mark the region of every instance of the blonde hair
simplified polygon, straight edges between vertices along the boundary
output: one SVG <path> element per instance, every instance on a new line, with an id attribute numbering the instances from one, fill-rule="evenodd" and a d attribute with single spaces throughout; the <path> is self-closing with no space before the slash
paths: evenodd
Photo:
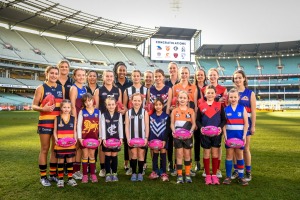
<path id="1" fill-rule="evenodd" d="M 44 73 L 45 73 L 45 80 L 48 81 L 47 76 L 51 69 L 56 69 L 58 72 L 59 74 L 59 68 L 56 66 L 47 66 Z"/>

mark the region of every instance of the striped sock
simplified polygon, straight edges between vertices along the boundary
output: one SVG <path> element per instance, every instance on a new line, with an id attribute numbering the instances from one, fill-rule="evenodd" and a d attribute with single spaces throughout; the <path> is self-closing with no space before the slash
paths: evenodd
<path id="1" fill-rule="evenodd" d="M 177 172 L 178 176 L 182 176 L 182 167 L 183 167 L 181 163 L 181 165 L 177 164 L 176 168 L 177 166 Z"/>
<path id="2" fill-rule="evenodd" d="M 73 171 L 73 162 L 69 163 L 66 164 L 66 165 L 68 173 L 68 178 L 69 180 L 72 179 Z"/>
<path id="3" fill-rule="evenodd" d="M 49 172 L 50 176 L 55 176 L 57 173 L 57 163 L 50 163 L 50 167 Z"/>
<path id="4" fill-rule="evenodd" d="M 243 159 L 241 160 L 237 160 L 237 166 L 238 170 L 239 178 L 243 178 L 244 176 L 244 160 Z"/>
<path id="5" fill-rule="evenodd" d="M 40 175 L 41 178 L 46 178 L 47 170 L 47 164 L 45 165 L 39 165 Z"/>
<path id="6" fill-rule="evenodd" d="M 246 172 L 250 173 L 251 171 L 251 166 L 245 166 L 246 168 Z"/>
<path id="7" fill-rule="evenodd" d="M 83 157 L 82 162 L 82 171 L 83 175 L 87 175 L 88 173 L 87 174 L 88 163 L 88 159 L 86 158 L 85 160 Z"/>
<path id="8" fill-rule="evenodd" d="M 237 172 L 238 171 L 237 166 L 237 164 L 234 164 L 234 171 Z"/>
<path id="9" fill-rule="evenodd" d="M 185 174 L 188 176 L 190 176 L 191 165 L 191 161 L 184 161 L 185 169 Z"/>
<path id="10" fill-rule="evenodd" d="M 64 165 L 63 163 L 58 163 L 57 167 L 58 175 L 59 180 L 63 180 L 64 172 L 64 167 L 63 169 Z"/>
<path id="11" fill-rule="evenodd" d="M 225 160 L 226 172 L 226 177 L 230 177 L 229 178 L 231 177 L 232 165 L 232 160 Z"/>

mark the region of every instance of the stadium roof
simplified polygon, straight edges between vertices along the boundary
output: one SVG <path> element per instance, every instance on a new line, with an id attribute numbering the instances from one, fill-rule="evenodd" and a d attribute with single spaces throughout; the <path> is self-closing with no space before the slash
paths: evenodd
<path id="1" fill-rule="evenodd" d="M 224 45 L 220 44 L 216 45 L 203 45 L 197 50 L 195 54 L 198 56 L 224 57 L 229 56 L 229 57 L 234 56 L 249 56 L 272 55 L 279 55 L 284 54 L 291 53 L 299 54 L 300 52 L 300 41 L 290 41 L 286 42 L 280 42 L 268 43 L 246 44 L 240 44 Z"/>
<path id="2" fill-rule="evenodd" d="M 93 41 L 101 41 L 116 44 L 121 44 L 138 45 L 143 43 L 147 39 L 157 32 L 158 28 L 155 29 L 138 26 L 115 21 L 96 16 L 66 7 L 54 2 L 46 0 L 0 0 L 0 21 L 8 23 L 12 29 L 15 26 L 25 27 L 30 29 L 37 30 L 41 33 L 46 32 L 65 35 L 67 37 L 74 37 L 87 39 Z"/>
<path id="3" fill-rule="evenodd" d="M 159 27 L 159 30 L 151 37 L 154 38 L 172 39 L 187 40 L 191 40 L 194 35 L 196 34 L 197 30 L 198 29 L 193 29 L 179 28 L 163 27 Z"/>

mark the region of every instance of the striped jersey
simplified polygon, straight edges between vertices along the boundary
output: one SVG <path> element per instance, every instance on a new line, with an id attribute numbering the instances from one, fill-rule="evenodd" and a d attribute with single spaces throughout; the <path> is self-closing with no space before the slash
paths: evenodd
<path id="1" fill-rule="evenodd" d="M 158 116 L 155 111 L 151 116 L 150 114 L 150 130 L 149 141 L 153 140 L 154 139 L 158 139 L 163 141 L 167 141 L 168 135 L 168 131 L 170 127 L 170 123 L 169 116 L 164 112 L 163 111 L 161 115 Z"/>
<path id="2" fill-rule="evenodd" d="M 240 97 L 239 104 L 243 105 L 244 106 L 246 110 L 248 115 L 248 119 L 249 125 L 248 130 L 252 129 L 251 128 L 252 123 L 251 120 L 251 98 L 252 90 L 249 90 L 248 88 L 244 88 L 246 89 L 242 92 L 239 92 Z"/>
<path id="3" fill-rule="evenodd" d="M 113 85 L 111 90 L 109 90 L 104 86 L 103 86 L 99 88 L 99 108 L 102 113 L 104 113 L 106 111 L 105 100 L 109 97 L 113 97 L 118 101 L 120 95 L 119 92 L 119 88 L 118 88 L 114 86 Z"/>
<path id="4" fill-rule="evenodd" d="M 87 93 L 86 87 L 84 86 L 81 88 L 79 88 L 76 84 L 72 85 L 75 86 L 77 89 L 77 97 L 75 102 L 76 112 L 78 116 L 80 110 L 82 109 L 83 105 L 82 100 L 82 96 Z"/>
<path id="5" fill-rule="evenodd" d="M 60 105 L 63 99 L 63 90 L 61 85 L 57 84 L 56 87 L 50 86 L 45 83 L 42 86 L 43 90 L 42 101 L 47 95 L 52 94 L 55 98 L 55 107 L 53 111 L 51 112 L 40 112 L 39 120 L 38 125 L 38 133 L 43 133 L 52 134 L 53 132 L 54 124 L 54 120 L 56 116 L 60 115 Z M 41 100 L 40 104 L 42 102 Z"/>
<path id="6" fill-rule="evenodd" d="M 244 120 L 243 116 L 244 110 L 244 106 L 238 104 L 235 110 L 233 110 L 231 105 L 230 105 L 225 108 L 226 121 L 226 127 L 227 139 L 233 138 L 237 138 L 242 139 L 243 137 Z"/>
<path id="7" fill-rule="evenodd" d="M 100 138 L 100 134 L 99 136 L 100 130 L 100 121 L 101 113 L 98 109 L 94 109 L 94 111 L 93 113 L 89 113 L 85 108 L 83 109 L 82 109 L 78 116 L 78 121 L 77 130 L 78 138 L 86 139 L 89 138 L 97 139 Z"/>
<path id="8" fill-rule="evenodd" d="M 120 113 L 116 112 L 112 115 L 107 111 L 101 115 L 101 127 L 102 139 L 111 139 L 109 138 L 123 139 L 123 123 L 122 116 Z"/>
<path id="9" fill-rule="evenodd" d="M 144 109 L 141 107 L 137 113 L 135 112 L 134 108 L 128 110 L 129 126 L 129 140 L 133 138 L 143 138 L 143 140 L 146 136 L 145 129 L 145 109 Z"/>
<path id="10" fill-rule="evenodd" d="M 144 86 L 139 87 L 141 88 L 136 88 L 133 86 L 130 87 L 129 86 L 126 90 L 128 98 L 128 103 L 129 101 L 130 99 L 131 101 L 131 96 L 136 93 L 138 93 L 143 94 L 141 95 L 145 98 L 143 98 L 142 107 L 144 107 L 146 103 L 146 99 L 148 90 L 149 89 Z M 126 105 L 128 106 L 130 104 Z"/>
<path id="11" fill-rule="evenodd" d="M 163 99 L 164 105 L 164 111 L 165 111 L 167 103 L 169 96 L 168 98 L 169 87 L 165 85 L 161 90 L 157 90 L 155 86 L 151 86 L 150 89 L 150 97 L 149 101 L 153 104 L 157 97 L 161 97 Z"/>
<path id="12" fill-rule="evenodd" d="M 190 130 L 192 127 L 192 115 L 194 112 L 195 111 L 191 108 L 187 108 L 186 110 L 182 110 L 178 107 L 174 109 L 171 114 L 173 115 L 174 121 L 175 129 L 182 128 L 187 129 L 185 130 Z"/>

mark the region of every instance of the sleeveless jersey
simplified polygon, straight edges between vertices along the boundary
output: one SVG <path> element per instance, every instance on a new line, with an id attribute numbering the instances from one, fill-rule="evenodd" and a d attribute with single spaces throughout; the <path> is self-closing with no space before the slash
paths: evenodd
<path id="1" fill-rule="evenodd" d="M 133 108 L 129 110 L 128 109 L 129 127 L 129 140 L 133 138 L 142 138 L 144 139 L 146 137 L 145 132 L 145 110 L 141 107 L 137 113 L 135 113 L 134 108 Z"/>
<path id="2" fill-rule="evenodd" d="M 96 84 L 96 88 L 93 92 L 92 90 L 89 86 L 88 84 L 86 87 L 87 93 L 91 93 L 89 94 L 94 95 L 94 91 L 95 92 L 97 88 L 100 88 L 98 84 Z"/>
<path id="3" fill-rule="evenodd" d="M 231 105 L 227 106 L 225 109 L 226 121 L 227 119 L 226 125 L 227 139 L 233 138 L 237 138 L 242 139 L 243 137 L 244 120 L 243 117 L 244 110 L 244 106 L 238 104 L 235 111 L 232 109 Z"/>
<path id="4" fill-rule="evenodd" d="M 119 89 L 116 87 L 114 85 L 110 91 L 104 86 L 103 86 L 99 88 L 99 108 L 102 113 L 104 113 L 106 110 L 105 101 L 107 97 L 113 97 L 118 101 L 120 95 L 119 94 Z"/>
<path id="5" fill-rule="evenodd" d="M 195 108 L 194 96 L 196 91 L 197 90 L 196 85 L 191 84 L 186 86 L 187 87 L 183 87 L 181 83 L 179 83 L 173 86 L 174 95 L 173 93 L 174 98 L 175 97 L 178 97 L 178 93 L 183 90 L 184 91 L 186 91 L 188 93 L 190 106 L 191 108 Z"/>
<path id="6" fill-rule="evenodd" d="M 82 139 L 92 138 L 94 139 L 98 139 L 99 137 L 99 123 L 100 125 L 99 119 L 99 115 L 101 115 L 100 111 L 98 109 L 94 109 L 94 112 L 90 114 L 85 108 L 83 109 L 82 110 L 82 115 L 83 119 L 82 128 Z"/>
<path id="7" fill-rule="evenodd" d="M 112 117 L 108 111 L 105 111 L 101 116 L 101 125 L 102 135 L 102 139 L 107 139 L 114 138 L 118 139 L 123 138 L 123 128 L 122 117 L 120 113 L 116 112 L 115 111 Z"/>
<path id="8" fill-rule="evenodd" d="M 55 98 L 55 107 L 53 111 L 51 112 L 40 112 L 39 120 L 38 125 L 38 131 L 36 132 L 41 133 L 52 134 L 53 132 L 54 124 L 54 120 L 56 116 L 60 115 L 60 105 L 63 99 L 63 90 L 61 85 L 57 84 L 57 86 L 55 87 L 51 87 L 45 83 L 42 85 L 43 91 L 42 101 L 48 94 L 52 94 Z M 42 102 L 41 100 L 40 104 Z"/>
<path id="9" fill-rule="evenodd" d="M 149 141 L 153 140 L 154 139 L 158 139 L 164 141 L 167 139 L 167 134 L 168 134 L 166 130 L 167 130 L 167 124 L 169 116 L 164 112 L 161 112 L 163 113 L 159 116 L 158 117 L 156 113 L 153 113 L 150 117 L 150 130 Z"/>
<path id="10" fill-rule="evenodd" d="M 126 90 L 128 98 L 128 103 L 129 101 L 130 100 L 132 95 L 136 93 L 139 93 L 143 95 L 144 96 L 142 104 L 142 107 L 144 107 L 146 103 L 147 94 L 148 88 L 147 88 L 143 86 L 139 87 L 141 88 L 136 88 L 133 86 L 129 87 Z"/>
<path id="11" fill-rule="evenodd" d="M 167 103 L 169 97 L 168 96 L 169 87 L 165 85 L 161 90 L 157 90 L 155 86 L 151 86 L 150 89 L 150 97 L 149 101 L 153 104 L 157 97 L 161 97 L 163 99 L 164 105 L 164 111 L 165 111 Z"/>
<path id="12" fill-rule="evenodd" d="M 201 112 L 202 116 L 202 122 L 201 122 L 203 127 L 208 126 L 214 126 L 219 127 L 221 122 L 221 103 L 217 102 L 214 101 L 212 105 L 208 105 L 207 102 L 200 104 L 199 111 Z"/>
<path id="13" fill-rule="evenodd" d="M 220 98 L 224 96 L 226 89 L 226 87 L 224 87 L 218 84 L 216 87 L 216 94 L 215 101 L 218 102 Z M 205 94 L 206 86 L 201 89 L 202 93 L 203 96 L 205 101 L 207 100 L 205 96 Z"/>
<path id="14" fill-rule="evenodd" d="M 82 96 L 87 93 L 86 87 L 84 86 L 81 88 L 79 88 L 76 84 L 72 85 L 75 86 L 77 89 L 77 97 L 75 102 L 76 112 L 78 116 L 80 110 L 82 109 L 83 105 L 82 100 Z"/>
<path id="15" fill-rule="evenodd" d="M 240 96 L 239 104 L 240 104 L 244 106 L 246 110 L 248 115 L 248 119 L 249 125 L 248 130 L 250 131 L 252 125 L 251 116 L 251 98 L 252 90 L 247 89 L 249 88 L 244 88 L 246 89 L 243 92 L 239 92 Z"/>
<path id="16" fill-rule="evenodd" d="M 57 121 L 57 135 L 58 139 L 67 137 L 72 138 L 74 138 L 74 135 L 75 117 L 71 116 L 70 117 L 68 121 L 64 121 L 61 117 L 62 116 L 58 116 L 56 117 Z M 76 149 L 75 145 L 73 145 L 69 147 L 61 147 L 57 145 L 56 144 L 54 150 L 56 150 L 56 153 L 61 154 L 69 154 L 74 153 L 75 149 Z"/>
<path id="17" fill-rule="evenodd" d="M 187 110 L 182 110 L 178 107 L 172 111 L 173 118 L 174 116 L 174 121 L 175 129 L 182 128 L 187 129 L 185 130 L 190 130 L 192 126 L 192 115 L 194 112 L 195 111 L 191 108 L 187 108 Z"/>
<path id="18" fill-rule="evenodd" d="M 62 85 L 60 81 L 58 79 L 57 82 L 55 82 L 63 86 L 64 87 L 65 91 L 65 99 L 70 99 L 69 94 L 71 86 L 75 83 L 74 82 L 72 78 L 68 76 L 68 78 L 64 85 Z"/>

